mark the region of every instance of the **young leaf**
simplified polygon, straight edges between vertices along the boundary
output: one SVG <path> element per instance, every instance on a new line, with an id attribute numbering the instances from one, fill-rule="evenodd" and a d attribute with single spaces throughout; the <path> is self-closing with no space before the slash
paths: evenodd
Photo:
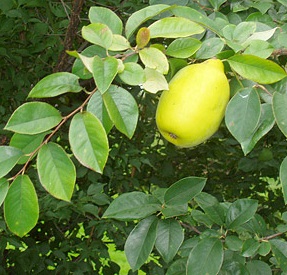
<path id="1" fill-rule="evenodd" d="M 133 96 L 126 90 L 118 86 L 112 85 L 107 92 L 103 94 L 103 100 L 110 117 L 114 124 L 117 129 L 128 137 L 131 138 L 133 135 L 136 128 L 137 123 L 138 119 L 138 109 L 137 104 Z"/>
<path id="2" fill-rule="evenodd" d="M 164 53 L 158 49 L 157 48 L 149 47 L 150 48 L 145 48 L 139 51 L 139 55 L 141 60 L 145 66 L 155 70 L 163 74 L 167 74 L 168 72 L 169 66 L 168 61 Z"/>
<path id="3" fill-rule="evenodd" d="M 124 250 L 129 263 L 133 271 L 139 269 L 146 261 L 154 246 L 156 238 L 156 231 L 158 219 L 154 216 L 151 216 L 139 222 L 137 226 L 132 230 L 128 237 L 126 241 Z"/>
<path id="4" fill-rule="evenodd" d="M 143 48 L 149 43 L 150 39 L 150 32 L 148 28 L 144 27 L 142 27 L 142 29 L 141 27 L 137 33 L 136 38 L 136 42 L 137 46 L 139 49 Z"/>
<path id="5" fill-rule="evenodd" d="M 0 206 L 2 205 L 5 199 L 9 189 L 9 185 L 8 181 L 5 178 L 1 178 L 0 181 Z"/>
<path id="6" fill-rule="evenodd" d="M 67 155 L 63 148 L 57 144 L 51 142 L 42 146 L 38 153 L 37 160 L 37 168 L 40 181 L 43 187 L 53 196 L 61 200 L 70 201 L 72 196 L 76 179 L 76 171 L 75 167 L 73 163 Z"/>
<path id="7" fill-rule="evenodd" d="M 168 84 L 164 76 L 159 72 L 154 69 L 148 68 L 148 67 L 144 69 L 145 75 L 145 81 L 143 84 L 143 88 L 147 91 L 151 93 L 156 93 L 159 91 L 164 90 L 168 90 Z"/>
<path id="8" fill-rule="evenodd" d="M 243 77 L 254 81 L 263 84 L 270 84 L 278 81 L 286 77 L 287 75 L 283 68 L 282 69 L 279 65 L 272 61 L 261 58 L 256 56 L 248 55 L 236 55 L 231 57 L 227 60 L 233 70 Z"/>
<path id="9" fill-rule="evenodd" d="M 261 111 L 260 99 L 255 89 L 251 88 L 245 88 L 237 93 L 230 101 L 227 106 L 225 116 L 225 122 L 228 129 L 232 135 L 236 138 L 239 143 L 242 143 L 251 138 L 259 122 Z"/>
<path id="10" fill-rule="evenodd" d="M 150 37 L 153 38 L 163 37 L 164 38 L 174 38 L 185 37 L 197 34 L 204 32 L 204 28 L 188 19 L 181 17 L 169 17 L 158 20 L 148 27 L 149 31 L 150 29 Z"/>
<path id="11" fill-rule="evenodd" d="M 17 148 L 10 146 L 0 146 L 0 178 L 1 178 L 8 174 L 13 168 L 17 163 L 22 156 L 23 156 L 23 152 Z"/>
<path id="12" fill-rule="evenodd" d="M 175 39 L 170 45 L 169 45 L 166 51 L 166 54 L 173 57 L 180 58 L 187 58 L 191 56 L 195 53 L 196 53 L 199 48 L 201 47 L 202 43 L 200 40 L 194 38 L 188 37 L 184 38 Z"/>
<path id="13" fill-rule="evenodd" d="M 39 216 L 39 209 L 37 195 L 35 190 L 33 184 L 30 179 L 27 175 L 20 175 L 14 180 L 9 189 L 6 197 L 4 203 L 4 213 L 6 222 L 8 227 L 11 231 L 13 233 L 20 237 L 22 237 L 28 233 L 36 224 Z"/>
<path id="14" fill-rule="evenodd" d="M 47 103 L 43 102 L 29 102 L 22 105 L 15 110 L 6 124 L 5 129 L 11 131 L 22 134 L 28 134 L 32 135 L 44 132 L 51 129 L 57 125 L 62 119 L 60 112 L 55 108 Z"/>
<path id="15" fill-rule="evenodd" d="M 153 214 L 161 209 L 160 203 L 156 200 L 154 200 L 152 196 L 142 192 L 134 191 L 135 192 L 125 193 L 116 198 L 109 206 L 102 217 L 126 221 L 131 220 L 142 219 Z"/>
<path id="16" fill-rule="evenodd" d="M 287 93 L 283 93 L 275 92 L 273 95 L 273 101 L 272 99 L 273 106 L 273 110 L 276 121 L 277 124 L 282 133 L 287 137 L 287 110 L 286 106 L 287 102 Z"/>
<path id="17" fill-rule="evenodd" d="M 110 86 L 118 71 L 118 62 L 116 58 L 112 57 L 108 57 L 104 59 L 104 60 L 97 56 L 95 56 L 92 65 L 92 73 L 96 84 L 99 90 L 102 94 L 105 93 Z"/>
<path id="18" fill-rule="evenodd" d="M 145 74 L 144 70 L 139 64 L 132 62 L 126 62 L 128 63 L 124 63 L 124 68 L 123 72 L 119 73 L 118 75 L 122 81 L 129 85 L 134 85 L 136 86 L 144 83 L 145 81 Z"/>
<path id="19" fill-rule="evenodd" d="M 201 192 L 204 187 L 206 183 L 206 179 L 205 178 L 195 177 L 187 177 L 178 181 L 170 186 L 166 191 L 164 197 L 165 204 L 170 205 L 181 205 L 188 202 L 194 197 Z"/>
<path id="20" fill-rule="evenodd" d="M 223 246 L 220 240 L 216 238 L 204 238 L 192 249 L 188 258 L 186 274 L 190 275 L 195 274 L 199 275 L 214 274 L 218 274 L 219 271 L 223 262 Z"/>
<path id="21" fill-rule="evenodd" d="M 112 32 L 106 24 L 98 23 L 92 23 L 82 28 L 82 37 L 89 42 L 93 44 L 98 45 L 106 49 L 109 49 L 112 44 L 113 40 L 113 34 Z"/>
<path id="22" fill-rule="evenodd" d="M 164 220 L 159 220 L 157 230 L 157 235 L 156 239 L 155 246 L 158 251 L 163 258 L 166 263 L 168 263 L 172 260 L 176 254 L 184 239 L 184 235 L 183 230 L 179 223 L 176 220 L 172 219 L 168 219 Z"/>
<path id="23" fill-rule="evenodd" d="M 170 7 L 169 5 L 159 4 L 158 5 L 154 5 L 146 7 L 140 10 L 133 13 L 128 19 L 126 23 L 125 32 L 128 40 L 130 37 L 141 24 L 159 14 L 169 9 Z"/>
<path id="24" fill-rule="evenodd" d="M 228 229 L 234 229 L 250 220 L 255 214 L 257 210 L 258 204 L 259 203 L 255 200 L 251 199 L 239 199 L 232 203 L 229 208 L 226 215 L 226 225 Z"/>
<path id="25" fill-rule="evenodd" d="M 65 93 L 70 92 L 76 93 L 81 91 L 82 87 L 80 86 L 78 81 L 79 77 L 76 75 L 71 73 L 65 72 L 59 72 L 47 76 L 40 80 L 34 87 L 30 92 L 28 95 L 28 98 L 45 98 L 54 97 Z"/>
<path id="26" fill-rule="evenodd" d="M 270 240 L 272 251 L 273 252 L 278 263 L 283 272 L 287 272 L 287 242 L 284 240 L 277 239 L 274 239 Z"/>
<path id="27" fill-rule="evenodd" d="M 200 48 L 196 53 L 196 58 L 201 59 L 206 59 L 211 58 L 215 56 L 222 51 L 222 50 L 224 46 L 224 42 L 219 38 L 215 37 L 213 38 L 205 39 Z"/>
<path id="28" fill-rule="evenodd" d="M 109 116 L 108 112 L 105 106 L 102 98 L 102 94 L 97 92 L 98 93 L 94 93 L 94 94 L 89 101 L 87 107 L 87 111 L 91 113 L 97 117 L 101 122 L 107 133 L 111 130 L 114 125 L 112 121 Z"/>
<path id="29" fill-rule="evenodd" d="M 85 166 L 97 172 L 102 173 L 108 157 L 109 149 L 107 136 L 105 130 L 102 125 L 98 118 L 92 114 L 88 112 L 83 112 L 75 115 L 72 120 L 70 125 L 69 134 L 69 139 L 71 147 L 73 153 L 80 163 Z"/>
<path id="30" fill-rule="evenodd" d="M 285 204 L 287 204 L 287 157 L 285 157 L 280 166 L 280 171 L 279 176 L 280 174 L 280 180 L 282 187 L 283 196 Z"/>
<path id="31" fill-rule="evenodd" d="M 122 34 L 123 24 L 120 18 L 110 9 L 102 7 L 101 7 L 94 6 L 89 9 L 89 12 L 88 16 L 91 23 L 102 23 L 107 25 L 111 31 L 115 34 Z"/>

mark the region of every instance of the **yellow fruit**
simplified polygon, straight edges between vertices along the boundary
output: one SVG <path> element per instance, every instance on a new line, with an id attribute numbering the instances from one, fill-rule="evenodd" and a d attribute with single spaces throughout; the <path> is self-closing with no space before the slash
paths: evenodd
<path id="1" fill-rule="evenodd" d="M 190 147 L 195 146 L 203 142 L 210 137 L 217 131 L 224 116 L 225 111 L 230 95 L 229 83 L 224 72 L 224 67 L 222 61 L 215 59 L 210 59 L 202 63 L 190 65 L 185 67 L 178 72 L 169 83 L 169 90 L 163 91 L 159 101 L 156 113 L 156 121 L 158 129 L 165 139 L 174 144 L 180 147 Z"/>

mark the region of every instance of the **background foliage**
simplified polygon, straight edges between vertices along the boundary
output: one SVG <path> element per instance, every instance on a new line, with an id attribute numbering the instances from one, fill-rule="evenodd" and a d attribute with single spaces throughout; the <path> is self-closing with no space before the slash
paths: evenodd
<path id="1" fill-rule="evenodd" d="M 226 113 L 226 121 L 215 135 L 204 144 L 190 149 L 179 149 L 161 139 L 156 129 L 154 117 L 159 94 L 142 92 L 141 87 L 129 83 L 130 79 L 140 83 L 138 79 L 115 77 L 114 82 L 129 92 L 124 97 L 133 105 L 135 100 L 139 110 L 137 128 L 123 129 L 120 125 L 135 125 L 131 122 L 120 122 L 113 128 L 108 120 L 104 125 L 108 130 L 109 156 L 105 165 L 94 166 L 95 172 L 80 164 L 76 159 L 81 159 L 81 152 L 77 152 L 77 142 L 69 144 L 71 132 L 75 135 L 90 117 L 70 114 L 79 107 L 83 108 L 86 98 L 71 75 L 61 75 L 68 84 L 73 84 L 73 93 L 52 95 L 37 101 L 42 111 L 49 105 L 54 107 L 55 121 L 46 129 L 41 129 L 34 143 L 39 144 L 61 120 L 61 116 L 67 118 L 67 123 L 51 136 L 51 142 L 41 148 L 37 158 L 24 168 L 28 175 L 19 175 L 10 187 L 7 197 L 8 184 L 1 173 L 0 202 L 5 201 L 5 221 L 3 212 L 0 219 L 1 236 L 0 242 L 1 274 L 90 274 L 94 272 L 101 274 L 143 274 L 186 274 L 200 274 L 206 270 L 211 274 L 283 274 L 287 272 L 286 211 L 282 187 L 285 179 L 286 136 L 286 79 L 283 72 L 265 62 L 267 58 L 284 68 L 286 64 L 286 2 L 282 1 L 103 1 L 85 1 L 81 9 L 79 25 L 75 25 L 76 34 L 68 44 L 66 35 L 76 7 L 82 1 L 17 1 L 1 0 L 0 31 L 1 130 L 1 159 L 2 164 L 13 163 L 9 174 L 11 178 L 21 170 L 27 159 L 19 159 L 22 153 L 13 149 L 13 158 L 6 162 L 6 146 L 25 142 L 24 136 L 12 135 L 14 125 L 10 115 L 20 106 L 29 113 L 37 109 L 32 103 L 33 92 L 36 98 L 50 88 L 39 81 L 48 75 L 61 71 L 80 73 L 79 54 L 90 45 L 88 14 L 91 6 L 105 7 L 117 14 L 125 24 L 133 13 L 151 5 L 176 3 L 197 11 L 190 15 L 179 9 L 180 16 L 190 16 L 208 31 L 194 35 L 186 53 L 181 44 L 172 44 L 173 38 L 154 35 L 152 43 L 167 46 L 170 70 L 165 77 L 168 81 L 176 70 L 191 61 L 201 61 L 214 56 L 228 60 L 225 64 L 233 96 Z M 39 203 L 38 217 L 31 221 L 21 213 L 18 219 L 13 211 L 21 207 L 11 194 L 22 188 L 26 195 L 27 204 L 33 201 L 34 187 Z M 56 155 L 66 166 L 58 170 L 64 172 L 59 177 L 63 190 L 43 184 L 49 175 L 45 174 L 48 153 Z M 80 85 L 90 92 L 95 88 L 93 78 L 84 69 Z M 102 82 L 102 75 L 93 71 L 95 81 L 102 94 L 109 88 L 110 83 Z M 243 105 L 246 109 L 245 118 L 237 121 L 238 132 L 230 127 L 229 120 L 234 121 Z M 131 45 L 145 45 L 145 34 L 136 41 L 136 28 L 130 36 Z M 116 95 L 117 88 L 113 85 L 112 91 L 103 98 L 107 106 Z M 86 108 L 91 111 L 100 102 L 96 92 Z M 104 47 L 93 40 L 93 50 L 102 58 L 106 54 L 98 46 Z M 166 15 L 162 13 L 141 24 L 148 26 Z M 112 73 L 119 68 L 110 58 L 107 63 Z M 150 61 L 142 50 L 141 62 L 148 68 Z M 250 105 L 240 101 L 239 93 L 248 96 Z M 123 254 L 124 249 L 134 273 L 128 269 L 127 260 Z M 5 165 L 1 165 L 0 173 L 10 170 Z M 252 62 L 258 64 L 254 70 L 248 70 Z M 71 50 L 70 55 L 63 56 L 63 49 Z M 93 120 L 94 126 L 100 132 L 102 127 Z M 21 113 L 13 119 L 19 121 L 23 117 Z M 18 233 L 19 222 L 25 227 Z M 235 52 L 249 55 L 237 57 Z M 25 225 L 34 225 L 26 232 Z M 111 118 L 115 108 L 109 108 Z M 61 148 L 65 149 L 69 157 L 64 153 Z M 84 25 L 87 32 L 81 31 Z M 55 77 L 46 83 L 55 81 Z M 33 127 L 28 131 L 37 131 Z"/>

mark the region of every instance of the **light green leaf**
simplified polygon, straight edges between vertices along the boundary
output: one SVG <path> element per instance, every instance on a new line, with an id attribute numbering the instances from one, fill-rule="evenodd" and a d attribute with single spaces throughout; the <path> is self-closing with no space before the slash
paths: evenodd
<path id="1" fill-rule="evenodd" d="M 22 105 L 15 110 L 6 124 L 5 129 L 11 131 L 23 134 L 28 134 L 32 135 L 44 132 L 51 129 L 61 122 L 62 118 L 60 112 L 55 108 L 47 103 L 43 102 L 29 102 Z"/>
<path id="2" fill-rule="evenodd" d="M 159 91 L 164 90 L 168 90 L 168 84 L 164 76 L 159 72 L 154 69 L 148 68 L 146 68 L 144 69 L 145 73 L 145 81 L 143 84 L 143 88 L 147 91 L 151 93 L 156 93 Z"/>
<path id="3" fill-rule="evenodd" d="M 38 153 L 37 160 L 37 168 L 40 181 L 43 187 L 53 196 L 61 200 L 70 201 L 72 196 L 76 180 L 76 170 L 74 165 L 62 147 L 57 144 L 51 142 L 42 146 Z"/>
<path id="4" fill-rule="evenodd" d="M 165 262 L 169 263 L 175 256 L 184 239 L 184 235 L 183 230 L 180 224 L 176 220 L 172 219 L 168 219 L 164 220 L 159 220 L 157 230 L 157 235 L 155 245 L 156 248 L 164 260 Z"/>
<path id="5" fill-rule="evenodd" d="M 286 93 L 275 92 L 273 95 L 273 101 L 272 99 L 273 106 L 273 110 L 276 122 L 279 128 L 283 134 L 287 137 L 287 110 L 286 106 L 287 102 L 287 93 L 285 92 Z"/>
<path id="6" fill-rule="evenodd" d="M 272 271 L 268 264 L 262 261 L 256 260 L 251 260 L 253 261 L 248 261 L 246 265 L 247 269 L 249 272 L 249 274 L 256 275 L 263 275 L 261 274 L 268 275 L 272 275 Z"/>
<path id="7" fill-rule="evenodd" d="M 245 54 L 254 55 L 265 59 L 269 57 L 272 53 L 274 49 L 271 44 L 265 41 L 259 40 L 252 40 L 249 45 L 244 52 Z"/>
<path id="8" fill-rule="evenodd" d="M 144 70 L 139 64 L 132 62 L 126 62 L 128 63 L 124 63 L 124 68 L 123 72 L 119 73 L 118 75 L 122 81 L 129 85 L 139 85 L 144 83 L 145 81 L 145 74 Z"/>
<path id="9" fill-rule="evenodd" d="M 169 17 L 158 20 L 148 27 L 149 31 L 150 29 L 150 37 L 153 38 L 161 37 L 166 38 L 174 38 L 185 37 L 197 34 L 204 32 L 204 28 L 188 19 L 181 17 Z"/>
<path id="10" fill-rule="evenodd" d="M 130 48 L 131 48 L 129 41 L 124 37 L 118 34 L 114 34 L 113 37 L 112 44 L 109 48 L 110 51 L 121 51 L 126 50 Z"/>
<path id="11" fill-rule="evenodd" d="M 282 269 L 282 271 L 286 273 L 287 271 L 287 242 L 284 240 L 277 239 L 273 239 L 271 240 L 270 240 L 272 251 L 273 252 L 278 263 L 280 268 Z"/>
<path id="12" fill-rule="evenodd" d="M 116 198 L 109 206 L 102 217 L 107 218 L 111 218 L 119 220 L 127 221 L 131 220 L 142 219 L 153 214 L 161 209 L 160 203 L 151 196 L 142 192 L 134 191 L 135 192 L 125 193 Z"/>
<path id="13" fill-rule="evenodd" d="M 82 28 L 82 37 L 89 42 L 93 44 L 98 45 L 106 49 L 109 49 L 112 44 L 113 40 L 113 34 L 112 32 L 106 24 L 98 23 L 92 23 Z"/>
<path id="14" fill-rule="evenodd" d="M 133 271 L 139 269 L 146 261 L 154 246 L 156 238 L 156 231 L 158 220 L 155 216 L 151 216 L 139 222 L 137 226 L 132 230 L 128 237 L 126 241 L 124 250 L 129 263 Z"/>
<path id="15" fill-rule="evenodd" d="M 231 57 L 227 60 L 233 70 L 243 77 L 254 81 L 263 84 L 270 84 L 278 81 L 286 77 L 287 75 L 283 68 L 274 62 L 270 60 L 266 60 L 262 58 L 256 56 L 250 55 L 246 55 L 236 55 Z"/>
<path id="16" fill-rule="evenodd" d="M 44 137 L 49 133 L 45 132 L 35 135 L 21 134 L 15 133 L 12 137 L 10 141 L 10 146 L 15 147 L 19 149 L 25 154 L 29 154 L 33 152 L 40 146 L 43 141 Z M 27 162 L 30 157 L 31 156 L 22 156 L 18 162 L 18 164 L 23 164 Z"/>
<path id="17" fill-rule="evenodd" d="M 285 204 L 287 204 L 287 157 L 285 157 L 280 166 L 280 171 L 279 176 L 280 174 L 280 180 L 282 187 L 283 196 Z"/>
<path id="18" fill-rule="evenodd" d="M 222 244 L 220 240 L 216 238 L 205 238 L 198 242 L 198 243 L 191 251 L 188 258 L 187 266 L 187 270 L 186 275 L 195 275 L 218 274 L 219 271 L 223 262 L 223 248 Z"/>
<path id="19" fill-rule="evenodd" d="M 23 156 L 23 152 L 17 148 L 10 146 L 0 146 L 0 178 L 1 178 L 8 174 L 13 168 L 17 163 L 22 156 Z"/>
<path id="20" fill-rule="evenodd" d="M 204 40 L 200 48 L 196 53 L 196 58 L 201 59 L 206 59 L 211 58 L 215 56 L 222 51 L 223 47 L 224 47 L 224 43 L 220 38 L 214 37 L 215 38 L 211 38 Z"/>
<path id="21" fill-rule="evenodd" d="M 20 237 L 22 237 L 28 233 L 36 224 L 38 220 L 39 214 L 39 208 L 37 196 L 36 192 L 34 188 L 33 184 L 30 179 L 27 175 L 20 175 L 14 180 L 9 189 L 4 204 L 4 213 L 6 222 L 8 227 L 11 231 L 13 233 Z"/>
<path id="22" fill-rule="evenodd" d="M 200 48 L 202 43 L 200 40 L 188 37 L 184 38 L 180 38 L 173 41 L 168 47 L 166 51 L 166 54 L 177 58 L 187 58 L 191 56 Z"/>
<path id="23" fill-rule="evenodd" d="M 158 5 L 154 5 L 146 7 L 140 10 L 133 13 L 128 19 L 126 23 L 125 32 L 128 40 L 130 37 L 140 25 L 148 20 L 161 13 L 171 8 L 170 7 L 169 5 L 159 4 Z"/>
<path id="24" fill-rule="evenodd" d="M 168 73 L 169 65 L 167 58 L 163 52 L 158 49 L 153 47 L 148 47 L 150 48 L 145 48 L 139 51 L 139 55 L 141 60 L 145 66 L 155 70 L 163 74 L 167 74 Z"/>
<path id="25" fill-rule="evenodd" d="M 169 187 L 166 191 L 164 196 L 164 200 L 165 204 L 170 205 L 181 205 L 188 202 L 194 197 L 201 192 L 204 187 L 206 183 L 206 179 L 205 178 L 195 177 L 186 177 L 176 182 Z"/>
<path id="26" fill-rule="evenodd" d="M 85 166 L 97 172 L 102 173 L 108 157 L 109 149 L 107 136 L 105 130 L 102 125 L 98 118 L 92 114 L 88 112 L 83 112 L 75 115 L 72 120 L 70 125 L 69 134 L 69 139 L 72 151 L 80 163 Z"/>
<path id="27" fill-rule="evenodd" d="M 254 41 L 259 41 L 264 42 L 268 40 L 273 36 L 275 32 L 278 28 L 279 27 L 275 27 L 275 28 L 269 30 L 258 32 L 256 32 L 249 37 L 243 44 L 244 47 L 251 44 L 253 40 Z"/>
<path id="28" fill-rule="evenodd" d="M 235 28 L 233 34 L 233 38 L 235 42 L 243 43 L 244 42 L 255 32 L 256 28 L 256 22 L 240 22 Z"/>
<path id="29" fill-rule="evenodd" d="M 245 88 L 237 93 L 228 103 L 225 115 L 225 122 L 228 129 L 233 136 L 237 139 L 240 144 L 251 138 L 259 122 L 261 111 L 260 99 L 255 89 L 251 88 Z"/>
<path id="30" fill-rule="evenodd" d="M 1 178 L 0 181 L 0 205 L 1 207 L 5 199 L 9 189 L 9 185 L 8 181 L 4 178 Z"/>
<path id="31" fill-rule="evenodd" d="M 88 16 L 91 23 L 102 23 L 107 25 L 111 31 L 115 34 L 122 34 L 123 24 L 120 18 L 110 9 L 104 7 L 100 7 L 94 6 L 89 9 L 89 12 Z"/>
<path id="32" fill-rule="evenodd" d="M 223 3 L 227 2 L 227 0 L 209 0 L 210 3 L 216 11 L 218 10 Z"/>
<path id="33" fill-rule="evenodd" d="M 251 219 L 255 214 L 257 210 L 258 204 L 259 203 L 255 200 L 251 199 L 239 199 L 230 205 L 230 206 L 227 212 L 226 217 L 226 225 L 228 229 L 233 229 L 245 223 Z"/>
<path id="34" fill-rule="evenodd" d="M 92 71 L 95 82 L 99 90 L 102 94 L 105 93 L 110 86 L 118 71 L 118 62 L 116 58 L 112 57 L 108 57 L 104 59 L 104 60 L 97 56 L 95 56 L 92 65 Z"/>
<path id="35" fill-rule="evenodd" d="M 108 112 L 109 116 L 118 130 L 130 138 L 132 137 L 136 128 L 138 119 L 138 107 L 136 102 L 133 96 L 126 90 L 118 86 L 112 85 L 107 92 L 103 94 L 103 101 Z"/>
<path id="36" fill-rule="evenodd" d="M 70 92 L 76 93 L 81 91 L 82 87 L 80 86 L 78 81 L 79 77 L 76 75 L 71 73 L 65 72 L 59 72 L 47 76 L 38 82 L 30 92 L 28 95 L 28 98 L 45 98 L 54 97 L 65 93 Z"/>
<path id="37" fill-rule="evenodd" d="M 91 113 L 97 117 L 101 122 L 106 131 L 108 134 L 114 125 L 112 121 L 109 116 L 108 112 L 105 106 L 103 101 L 102 94 L 98 92 L 94 94 L 89 101 L 87 107 L 87 111 Z"/>

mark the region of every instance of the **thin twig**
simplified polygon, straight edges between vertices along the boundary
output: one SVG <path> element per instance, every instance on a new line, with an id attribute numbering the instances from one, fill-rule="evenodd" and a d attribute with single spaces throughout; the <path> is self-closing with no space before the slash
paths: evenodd
<path id="1" fill-rule="evenodd" d="M 281 232 L 277 233 L 264 237 L 259 240 L 261 242 L 267 241 L 274 238 L 278 237 L 286 233 L 287 232 Z"/>

